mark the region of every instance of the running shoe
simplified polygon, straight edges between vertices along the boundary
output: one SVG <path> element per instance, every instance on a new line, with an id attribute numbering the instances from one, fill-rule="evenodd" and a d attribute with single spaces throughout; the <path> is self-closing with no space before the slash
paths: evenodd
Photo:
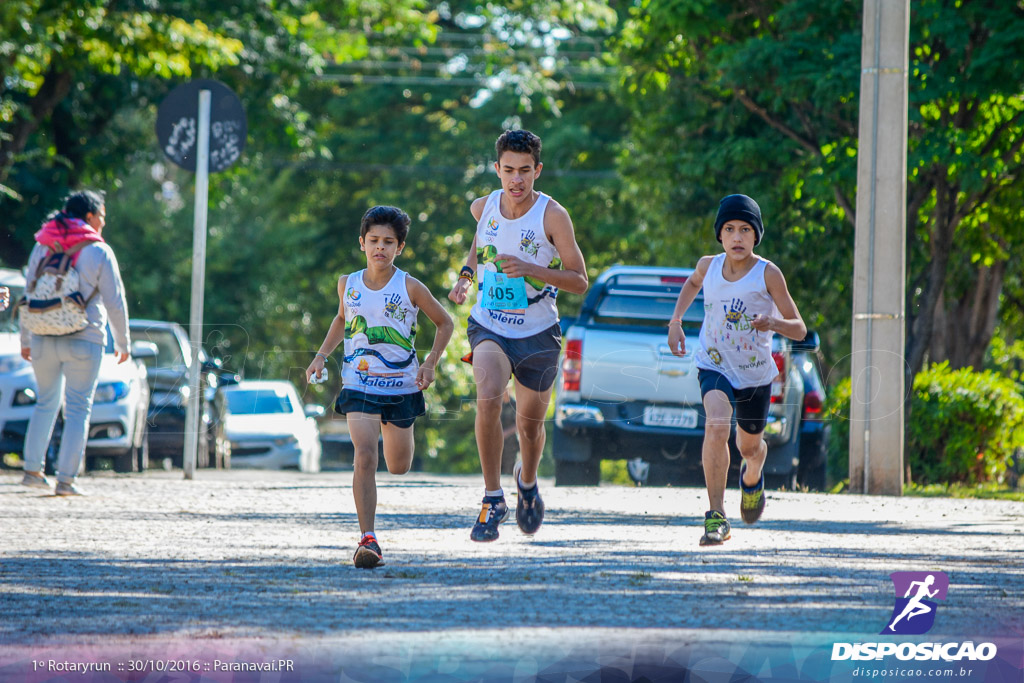
<path id="1" fill-rule="evenodd" d="M 704 522 L 705 532 L 700 541 L 700 546 L 713 545 L 719 545 L 723 543 L 731 537 L 731 527 L 729 522 L 722 514 L 713 510 L 706 512 Z"/>
<path id="2" fill-rule="evenodd" d="M 354 564 L 357 568 L 371 569 L 384 564 L 382 552 L 378 543 L 374 537 L 367 534 L 362 537 L 353 558 Z"/>
<path id="3" fill-rule="evenodd" d="M 482 507 L 477 520 L 471 532 L 471 540 L 478 542 L 490 542 L 496 540 L 499 535 L 498 526 L 508 518 L 509 510 L 503 496 L 495 496 L 491 497 L 485 496 L 482 501 Z"/>
<path id="4" fill-rule="evenodd" d="M 765 506 L 765 497 L 764 490 L 765 482 L 763 470 L 758 484 L 749 489 L 743 482 L 744 474 L 746 470 L 746 462 L 741 463 L 740 474 L 741 504 L 741 517 L 744 522 L 748 524 L 752 524 L 758 521 L 761 516 Z"/>
<path id="5" fill-rule="evenodd" d="M 529 489 L 524 489 L 520 483 L 521 462 L 516 462 L 513 473 L 518 491 L 516 516 L 518 526 L 523 533 L 531 535 L 538 531 L 543 521 L 545 508 L 543 501 L 539 493 L 539 487 L 537 482 Z"/>

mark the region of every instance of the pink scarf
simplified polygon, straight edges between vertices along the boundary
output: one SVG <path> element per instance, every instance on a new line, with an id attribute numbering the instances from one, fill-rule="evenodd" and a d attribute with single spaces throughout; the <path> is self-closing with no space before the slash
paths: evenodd
<path id="1" fill-rule="evenodd" d="M 91 226 L 82 219 L 69 217 L 64 217 L 63 221 L 64 225 L 55 219 L 48 221 L 34 236 L 36 242 L 51 249 L 58 244 L 64 252 L 84 241 L 95 242 L 105 242 L 100 234 Z M 80 252 L 72 256 L 72 264 L 76 262 Z"/>

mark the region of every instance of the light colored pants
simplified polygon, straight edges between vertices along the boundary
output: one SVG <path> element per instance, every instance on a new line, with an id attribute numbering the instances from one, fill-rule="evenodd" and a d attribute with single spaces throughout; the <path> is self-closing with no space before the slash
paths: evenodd
<path id="1" fill-rule="evenodd" d="M 80 339 L 32 335 L 31 350 L 32 363 L 37 385 L 37 404 L 28 425 L 24 449 L 26 471 L 43 472 L 44 459 L 61 403 L 64 398 L 64 428 L 58 456 L 58 481 L 69 483 L 73 482 L 81 467 L 85 449 L 89 420 L 103 352 L 103 348 L 98 344 Z"/>

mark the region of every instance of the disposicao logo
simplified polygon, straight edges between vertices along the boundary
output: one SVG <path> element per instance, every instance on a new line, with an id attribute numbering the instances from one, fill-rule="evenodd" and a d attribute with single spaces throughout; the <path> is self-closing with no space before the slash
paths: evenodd
<path id="1" fill-rule="evenodd" d="M 934 624 L 937 607 L 935 600 L 946 600 L 950 580 L 944 572 L 895 572 L 889 575 L 895 587 L 895 604 L 888 624 L 880 634 L 919 635 L 928 632 Z"/>
<path id="2" fill-rule="evenodd" d="M 937 608 L 936 600 L 945 600 L 949 586 L 948 576 L 944 572 L 933 571 L 929 572 L 895 572 L 890 575 L 895 591 L 895 602 L 892 613 L 880 635 L 920 635 L 928 632 L 934 624 Z M 996 644 L 985 642 L 976 644 L 972 641 L 960 642 L 882 642 L 834 643 L 831 660 L 880 660 L 888 656 L 895 656 L 898 660 L 942 661 L 985 661 L 993 659 L 997 653 Z"/>

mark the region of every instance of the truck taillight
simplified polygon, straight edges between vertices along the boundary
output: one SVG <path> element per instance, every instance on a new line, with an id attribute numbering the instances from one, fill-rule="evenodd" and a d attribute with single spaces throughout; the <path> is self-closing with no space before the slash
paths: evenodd
<path id="1" fill-rule="evenodd" d="M 815 389 L 806 393 L 804 397 L 804 402 L 803 406 L 805 419 L 817 419 L 821 414 L 823 407 L 822 394 Z"/>
<path id="2" fill-rule="evenodd" d="M 786 362 L 785 355 L 781 352 L 773 352 L 772 357 L 777 367 L 779 374 L 772 382 L 772 391 L 770 399 L 771 404 L 777 403 L 781 401 L 783 397 L 783 391 L 786 378 Z"/>
<path id="3" fill-rule="evenodd" d="M 580 391 L 580 386 L 582 363 L 582 339 L 567 340 L 566 347 L 565 357 L 562 364 L 562 387 L 563 391 Z"/>

